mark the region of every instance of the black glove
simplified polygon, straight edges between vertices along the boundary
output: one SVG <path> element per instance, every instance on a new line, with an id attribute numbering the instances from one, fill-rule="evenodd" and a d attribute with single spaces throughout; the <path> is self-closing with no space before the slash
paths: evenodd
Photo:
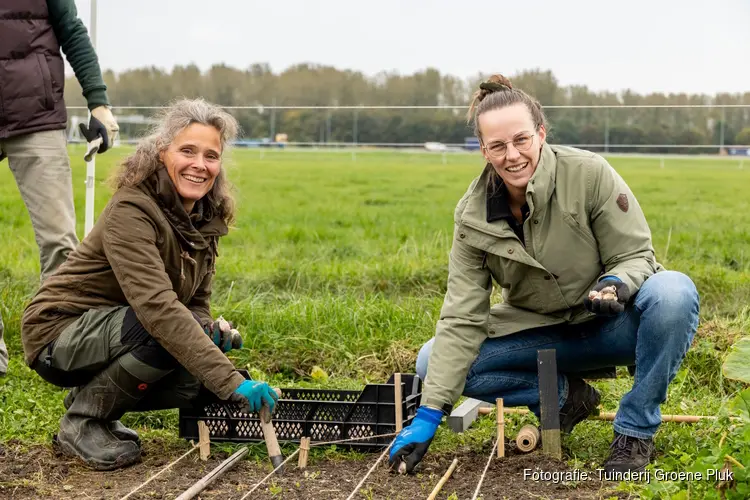
<path id="1" fill-rule="evenodd" d="M 82 123 L 79 124 L 79 128 L 82 135 L 86 138 L 87 142 L 91 142 L 101 135 L 103 141 L 96 152 L 100 154 L 106 152 L 109 147 L 109 139 L 107 129 L 104 124 L 92 115 L 90 119 L 88 127 Z"/>
<path id="2" fill-rule="evenodd" d="M 604 316 L 614 316 L 623 312 L 631 296 L 630 290 L 626 284 L 617 278 L 613 277 L 607 277 L 597 283 L 588 296 L 584 298 L 584 305 L 587 310 L 597 315 Z M 606 287 L 615 287 L 616 300 L 608 299 L 602 299 L 592 295 L 597 295 Z"/>

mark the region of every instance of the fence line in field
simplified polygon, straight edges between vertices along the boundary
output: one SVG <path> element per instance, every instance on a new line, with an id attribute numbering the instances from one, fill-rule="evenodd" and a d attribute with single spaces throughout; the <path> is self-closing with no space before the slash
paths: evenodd
<path id="1" fill-rule="evenodd" d="M 220 105 L 221 108 L 231 110 L 345 110 L 403 110 L 407 109 L 438 110 L 464 110 L 468 109 L 468 104 L 462 105 L 272 105 L 256 104 L 254 105 L 232 105 L 226 106 Z M 728 108 L 745 108 L 750 109 L 750 104 L 643 104 L 639 105 L 627 104 L 614 104 L 612 105 L 543 105 L 543 109 L 646 109 L 671 108 L 678 109 L 693 108 L 697 109 Z M 168 106 L 112 105 L 112 109 L 119 110 L 149 109 L 150 110 L 166 108 Z M 87 106 L 67 106 L 67 109 L 88 110 Z"/>

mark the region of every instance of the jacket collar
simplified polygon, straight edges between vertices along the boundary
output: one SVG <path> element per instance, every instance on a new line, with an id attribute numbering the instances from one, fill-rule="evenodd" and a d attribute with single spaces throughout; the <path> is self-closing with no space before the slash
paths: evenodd
<path id="1" fill-rule="evenodd" d="M 216 215 L 205 197 L 197 201 L 191 214 L 187 213 L 166 168 L 161 166 L 141 184 L 141 188 L 155 200 L 180 239 L 190 248 L 196 250 L 205 250 L 209 244 L 208 239 L 223 236 L 228 233 L 228 227 L 222 219 Z"/>
<path id="2" fill-rule="evenodd" d="M 506 219 L 512 216 L 510 205 L 508 198 L 509 194 L 506 185 L 501 182 L 494 190 L 490 189 L 487 189 L 486 198 L 486 204 L 487 222 L 493 222 L 502 219 Z M 492 168 L 490 165 L 486 168 Z"/>

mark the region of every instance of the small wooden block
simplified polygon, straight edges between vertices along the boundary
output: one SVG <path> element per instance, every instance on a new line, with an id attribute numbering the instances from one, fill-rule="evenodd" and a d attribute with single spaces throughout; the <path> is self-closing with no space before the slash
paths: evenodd
<path id="1" fill-rule="evenodd" d="M 199 451 L 201 460 L 206 461 L 210 456 L 210 434 L 209 429 L 203 420 L 199 421 L 198 420 L 199 441 Z"/>
<path id="2" fill-rule="evenodd" d="M 480 410 L 486 408 L 490 410 L 495 407 L 492 404 L 472 398 L 468 398 L 456 408 L 451 413 L 447 418 L 448 425 L 455 433 L 461 433 L 467 430 L 478 417 Z"/>

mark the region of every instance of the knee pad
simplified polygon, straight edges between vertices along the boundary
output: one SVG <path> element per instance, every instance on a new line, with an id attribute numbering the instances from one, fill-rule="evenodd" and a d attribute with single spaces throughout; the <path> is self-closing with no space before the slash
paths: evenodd
<path id="1" fill-rule="evenodd" d="M 154 339 L 141 323 L 138 319 L 133 309 L 128 307 L 125 314 L 121 330 L 121 342 L 123 345 L 128 344 L 136 344 L 134 348 L 130 351 L 135 358 L 147 365 L 162 370 L 168 370 L 177 368 L 179 364 L 175 358 L 160 344 Z"/>

